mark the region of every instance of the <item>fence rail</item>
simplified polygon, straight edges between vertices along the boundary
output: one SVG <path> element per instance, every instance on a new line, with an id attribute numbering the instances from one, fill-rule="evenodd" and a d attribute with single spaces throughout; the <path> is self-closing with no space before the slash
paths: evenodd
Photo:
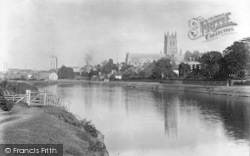
<path id="1" fill-rule="evenodd" d="M 5 95 L 4 96 L 5 99 L 12 102 L 17 103 L 22 101 L 32 106 L 50 106 L 61 107 L 65 109 L 67 111 L 71 113 L 80 121 L 80 120 L 84 120 L 79 116 L 71 112 L 70 109 L 71 103 L 69 99 L 62 98 L 61 96 L 55 95 L 47 91 L 39 91 L 33 92 L 30 90 L 26 90 L 26 94 Z M 104 146 L 104 136 L 99 130 L 98 133 L 97 139 L 102 143 L 101 146 Z"/>
<path id="2" fill-rule="evenodd" d="M 17 103 L 21 102 L 22 101 L 28 104 L 29 105 L 33 105 L 40 106 L 38 105 L 45 106 L 52 106 L 61 107 L 68 111 L 70 110 L 70 107 L 71 103 L 69 99 L 62 98 L 61 96 L 55 95 L 47 91 L 39 91 L 33 92 L 29 90 L 26 90 L 26 94 L 5 95 L 4 96 L 5 99 L 12 102 Z"/>

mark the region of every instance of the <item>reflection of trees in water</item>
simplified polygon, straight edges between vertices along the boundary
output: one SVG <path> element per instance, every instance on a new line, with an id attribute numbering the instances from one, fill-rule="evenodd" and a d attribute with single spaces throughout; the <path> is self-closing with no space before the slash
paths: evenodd
<path id="1" fill-rule="evenodd" d="M 250 103 L 245 100 L 240 100 L 232 97 L 222 96 L 209 95 L 201 94 L 194 94 L 184 93 L 180 98 L 181 101 L 185 101 L 183 100 L 190 101 L 196 101 L 196 105 L 201 111 L 205 118 L 205 119 L 209 120 L 213 122 L 218 122 L 218 120 L 222 121 L 224 123 L 224 127 L 227 132 L 227 135 L 234 137 L 236 139 L 246 139 L 247 141 L 249 134 L 249 111 Z M 194 102 L 186 102 L 186 104 L 192 103 Z"/>
<path id="2" fill-rule="evenodd" d="M 190 107 L 195 109 L 199 109 L 201 113 L 203 118 L 210 121 L 217 124 L 220 120 L 224 125 L 227 135 L 236 139 L 243 139 L 248 140 L 250 136 L 249 135 L 250 123 L 249 125 L 250 119 L 250 102 L 246 100 L 234 97 L 221 96 L 217 95 L 210 95 L 198 93 L 189 93 L 175 92 L 177 93 L 169 92 L 153 92 L 154 97 L 157 101 L 156 100 L 157 105 L 162 105 L 157 107 L 161 109 L 162 107 L 165 121 L 165 128 L 166 134 L 175 133 L 177 134 L 178 126 L 178 112 L 181 107 Z"/>
<path id="3" fill-rule="evenodd" d="M 249 121 L 248 114 L 250 113 L 248 110 L 249 105 L 245 104 L 247 103 L 242 103 L 234 101 L 231 102 L 224 105 L 220 105 L 220 110 L 219 108 L 220 113 L 223 118 L 225 126 L 228 132 L 232 132 L 233 136 L 237 139 L 248 139 L 249 131 Z"/>

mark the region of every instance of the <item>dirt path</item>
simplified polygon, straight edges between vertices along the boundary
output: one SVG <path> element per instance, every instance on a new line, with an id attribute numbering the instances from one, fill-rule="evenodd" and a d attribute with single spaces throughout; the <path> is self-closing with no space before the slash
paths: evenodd
<path id="1" fill-rule="evenodd" d="M 37 110 L 39 109 L 34 108 L 30 109 L 25 109 L 24 107 L 20 107 L 17 105 L 25 105 L 23 104 L 16 104 L 16 105 L 10 112 L 8 111 L 4 111 L 0 110 L 0 144 L 4 144 L 4 132 L 5 128 L 11 125 L 23 122 L 27 120 L 32 118 L 32 116 L 34 116 L 41 112 L 41 111 Z"/>

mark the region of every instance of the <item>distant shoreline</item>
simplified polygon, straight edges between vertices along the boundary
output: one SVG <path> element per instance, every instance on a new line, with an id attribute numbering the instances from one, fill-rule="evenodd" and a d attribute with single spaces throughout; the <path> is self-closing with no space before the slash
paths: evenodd
<path id="1" fill-rule="evenodd" d="M 202 85 L 182 84 L 164 84 L 156 82 L 139 82 L 119 81 L 112 81 L 108 82 L 98 81 L 75 80 L 59 80 L 55 81 L 29 81 L 30 83 L 35 85 L 36 86 L 40 86 L 56 84 L 72 83 L 75 84 L 90 83 L 94 84 L 113 85 L 117 85 L 125 87 L 142 89 L 159 90 L 172 90 L 188 92 L 204 93 L 208 94 L 219 95 L 233 96 L 244 97 L 250 97 L 250 86 L 214 86 Z"/>

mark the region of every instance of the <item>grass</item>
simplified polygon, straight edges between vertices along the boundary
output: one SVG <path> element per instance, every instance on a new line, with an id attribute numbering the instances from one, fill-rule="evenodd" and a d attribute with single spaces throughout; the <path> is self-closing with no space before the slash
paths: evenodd
<path id="1" fill-rule="evenodd" d="M 0 121 L 0 124 L 7 123 L 5 122 L 10 122 L 19 118 L 16 116 L 12 116 L 8 118 L 6 118 Z"/>
<path id="2" fill-rule="evenodd" d="M 85 156 L 95 155 L 97 156 L 106 151 L 105 147 L 101 147 L 96 137 L 94 137 L 83 128 L 82 127 L 79 120 L 73 115 L 69 113 L 62 109 L 54 107 L 29 107 L 24 104 L 18 104 L 13 107 L 11 114 L 13 119 L 4 131 L 4 143 L 7 144 L 63 144 L 64 148 L 64 155 L 69 156 L 76 155 Z"/>

